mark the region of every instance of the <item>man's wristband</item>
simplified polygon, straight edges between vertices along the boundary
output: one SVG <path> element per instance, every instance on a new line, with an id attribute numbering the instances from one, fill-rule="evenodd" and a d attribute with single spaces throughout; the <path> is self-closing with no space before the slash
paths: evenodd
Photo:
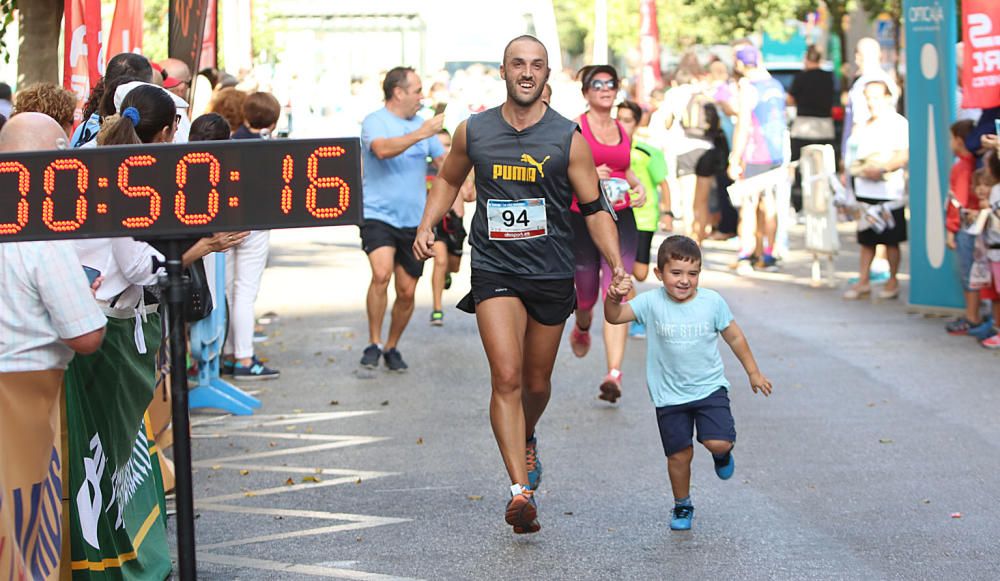
<path id="1" fill-rule="evenodd" d="M 667 211 L 662 211 L 661 214 L 663 216 L 668 216 L 672 218 L 676 218 L 675 217 L 674 213 L 670 210 L 665 210 Z"/>

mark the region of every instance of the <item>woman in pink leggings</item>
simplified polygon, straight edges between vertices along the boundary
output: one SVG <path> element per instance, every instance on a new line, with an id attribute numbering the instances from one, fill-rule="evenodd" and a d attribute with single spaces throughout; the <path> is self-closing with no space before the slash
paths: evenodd
<path id="1" fill-rule="evenodd" d="M 611 115 L 619 85 L 616 69 L 608 65 L 586 66 L 580 72 L 583 94 L 589 105 L 589 110 L 578 118 L 582 134 L 590 146 L 601 179 L 614 178 L 626 179 L 634 189 L 613 205 L 618 217 L 617 223 L 623 267 L 631 275 L 638 241 L 637 228 L 631 207 L 644 203 L 645 194 L 639 181 L 630 169 L 631 142 L 626 132 Z M 601 257 L 589 234 L 584 220 L 574 200 L 572 219 L 576 268 L 575 280 L 577 296 L 577 307 L 574 327 L 570 335 L 570 343 L 577 358 L 586 355 L 590 347 L 590 327 L 593 319 L 592 312 L 602 288 L 605 293 L 612 279 L 611 269 Z M 604 334 L 608 373 L 600 384 L 600 398 L 613 403 L 621 396 L 622 374 L 620 368 L 623 360 L 627 338 L 627 325 L 604 324 Z"/>

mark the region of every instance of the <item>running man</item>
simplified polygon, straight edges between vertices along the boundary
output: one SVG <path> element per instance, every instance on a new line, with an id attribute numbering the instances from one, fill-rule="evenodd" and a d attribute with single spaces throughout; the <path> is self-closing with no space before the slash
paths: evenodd
<path id="1" fill-rule="evenodd" d="M 542 478 L 534 431 L 550 397 L 552 372 L 565 322 L 575 308 L 574 273 L 575 268 L 570 219 L 572 192 L 576 192 L 592 238 L 615 273 L 611 284 L 627 292 L 615 224 L 600 202 L 597 172 L 589 147 L 573 123 L 549 108 L 540 98 L 550 72 L 545 47 L 536 38 L 526 35 L 513 39 L 505 49 L 500 73 L 506 84 L 507 98 L 504 104 L 474 116 L 457 127 L 451 152 L 433 185 L 413 248 L 417 259 L 435 256 L 433 228 L 452 206 L 468 173 L 475 167 L 476 211 L 472 223 L 472 290 L 458 307 L 475 314 L 491 371 L 492 392 L 489 411 L 493 430 L 512 484 L 505 520 L 518 535 L 540 530 L 533 494 Z"/>
<path id="2" fill-rule="evenodd" d="M 407 367 L 397 346 L 414 309 L 414 298 L 417 282 L 423 271 L 423 263 L 413 257 L 411 245 L 425 204 L 426 161 L 429 156 L 439 168 L 446 154 L 442 145 L 435 135 L 442 128 L 443 116 L 439 115 L 425 121 L 417 116 L 423 98 L 421 80 L 411 67 L 396 67 L 388 72 L 383 83 L 385 106 L 364 118 L 361 135 L 364 167 L 364 224 L 361 228 L 362 247 L 368 256 L 372 273 L 366 304 L 371 343 L 364 349 L 361 366 L 376 369 L 382 356 L 389 371 L 405 372 Z M 388 338 L 383 348 L 381 344 L 382 328 L 388 302 L 387 291 L 390 280 L 395 275 L 396 300 L 393 304 Z"/>

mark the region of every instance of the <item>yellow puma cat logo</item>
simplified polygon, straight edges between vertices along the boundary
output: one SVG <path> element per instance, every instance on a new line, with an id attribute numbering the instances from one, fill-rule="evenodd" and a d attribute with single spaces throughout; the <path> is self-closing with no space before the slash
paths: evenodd
<path id="1" fill-rule="evenodd" d="M 544 178 L 543 165 L 549 160 L 550 156 L 546 156 L 541 162 L 536 161 L 531 155 L 524 153 L 521 157 L 521 161 L 529 164 L 537 168 L 540 177 Z"/>

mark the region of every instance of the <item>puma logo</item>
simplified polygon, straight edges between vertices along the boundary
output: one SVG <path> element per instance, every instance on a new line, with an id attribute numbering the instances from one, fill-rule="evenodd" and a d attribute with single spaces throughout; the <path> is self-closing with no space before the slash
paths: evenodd
<path id="1" fill-rule="evenodd" d="M 536 161 L 531 155 L 524 153 L 521 157 L 521 161 L 529 164 L 537 168 L 540 177 L 544 178 L 543 166 L 550 158 L 550 156 L 546 156 L 541 162 Z"/>

